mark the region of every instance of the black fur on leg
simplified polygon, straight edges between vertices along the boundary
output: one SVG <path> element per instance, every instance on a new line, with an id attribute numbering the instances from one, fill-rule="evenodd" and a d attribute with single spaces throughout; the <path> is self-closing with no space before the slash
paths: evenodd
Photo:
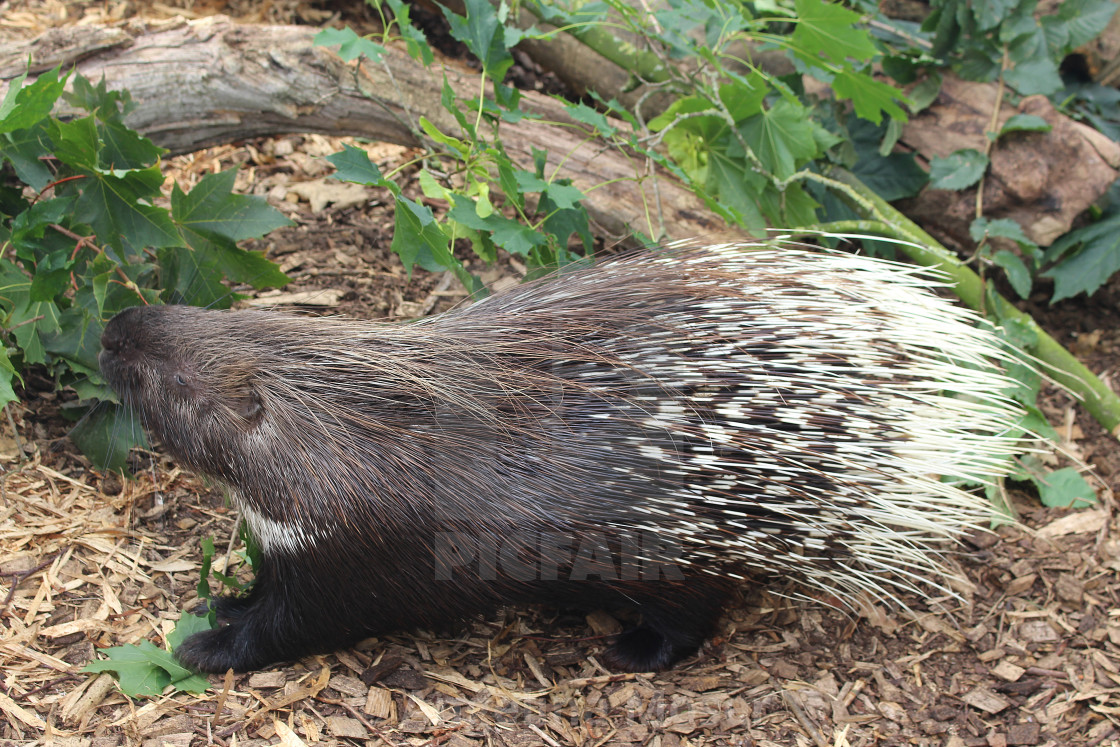
<path id="1" fill-rule="evenodd" d="M 604 659 L 611 668 L 627 671 L 659 671 L 696 652 L 717 627 L 723 606 L 731 596 L 731 591 L 722 583 L 706 582 L 702 579 L 694 579 L 688 584 L 655 584 L 658 593 L 639 602 L 638 607 L 642 615 L 642 623 L 621 633 L 604 654 Z M 626 598 L 635 599 L 635 593 L 628 593 Z"/>
<path id="2" fill-rule="evenodd" d="M 220 627 L 191 635 L 173 653 L 182 665 L 192 669 L 205 672 L 245 671 L 261 668 L 276 661 L 297 658 L 321 647 L 325 650 L 339 643 L 335 637 L 327 634 L 318 639 L 318 647 L 308 640 L 306 630 L 322 628 L 318 620 L 310 619 L 303 608 L 307 601 L 292 594 L 293 589 L 279 581 L 278 576 L 286 565 L 266 557 L 258 570 L 257 579 L 248 595 L 243 597 L 222 596 L 211 599 L 208 606 L 215 611 Z"/>

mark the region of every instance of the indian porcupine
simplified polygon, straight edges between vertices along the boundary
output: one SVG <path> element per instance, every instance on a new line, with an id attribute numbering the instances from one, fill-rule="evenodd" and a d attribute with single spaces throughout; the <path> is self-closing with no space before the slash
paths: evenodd
<path id="1" fill-rule="evenodd" d="M 617 638 L 608 654 L 617 666 L 637 670 L 662 668 L 699 648 L 738 582 L 759 573 L 788 575 L 813 590 L 849 597 L 942 579 L 937 546 L 991 516 L 985 501 L 937 479 L 1001 475 L 1014 448 L 1017 407 L 998 395 L 1008 384 L 992 361 L 1002 356 L 994 336 L 973 327 L 974 317 L 923 289 L 929 278 L 903 266 L 846 255 L 728 244 L 631 256 L 530 284 L 421 322 L 395 325 L 294 317 L 266 311 L 214 311 L 182 306 L 133 307 L 118 314 L 104 330 L 100 363 L 105 378 L 177 460 L 228 485 L 265 553 L 248 596 L 214 600 L 223 627 L 189 637 L 175 652 L 184 664 L 207 671 L 242 670 L 337 647 L 390 630 L 437 626 L 517 600 L 638 609 L 642 622 Z"/>

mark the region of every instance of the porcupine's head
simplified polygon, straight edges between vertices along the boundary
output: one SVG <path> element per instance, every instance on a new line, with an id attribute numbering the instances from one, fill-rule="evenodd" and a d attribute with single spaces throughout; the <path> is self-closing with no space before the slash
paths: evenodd
<path id="1" fill-rule="evenodd" d="M 233 460 L 243 453 L 245 440 L 269 421 L 271 414 L 265 407 L 274 405 L 261 386 L 262 362 L 270 356 L 264 337 L 272 331 L 253 325 L 251 338 L 239 333 L 233 317 L 254 312 L 224 312 L 177 306 L 137 306 L 122 311 L 107 324 L 101 340 L 103 349 L 99 357 L 100 368 L 109 385 L 120 395 L 125 406 L 135 410 L 148 430 L 176 457 L 195 470 L 229 479 Z"/>

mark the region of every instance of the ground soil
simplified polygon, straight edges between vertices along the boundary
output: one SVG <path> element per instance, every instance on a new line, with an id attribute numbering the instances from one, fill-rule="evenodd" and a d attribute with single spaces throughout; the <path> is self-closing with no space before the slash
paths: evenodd
<path id="1" fill-rule="evenodd" d="M 972 586 L 958 598 L 903 598 L 912 611 L 878 605 L 857 616 L 755 590 L 727 613 L 720 631 L 699 654 L 664 674 L 616 675 L 598 662 L 617 621 L 603 613 L 579 615 L 532 607 L 507 610 L 451 633 L 411 632 L 367 641 L 353 649 L 243 675 L 212 676 L 208 693 L 129 700 L 107 676 L 81 673 L 98 648 L 161 638 L 196 597 L 201 537 L 218 538 L 220 568 L 235 565 L 234 514 L 220 494 L 157 454 L 138 456 L 132 481 L 98 473 L 67 439 L 58 395 L 44 377 L 30 377 L 23 406 L 11 410 L 11 428 L 0 443 L 4 472 L 0 487 L 0 630 L 0 744 L 147 745 L 255 744 L 642 745 L 1089 745 L 1120 744 L 1120 539 L 1110 497 L 1120 484 L 1120 454 L 1115 441 L 1059 390 L 1048 391 L 1042 405 L 1069 452 L 1093 468 L 1102 503 L 1087 512 L 1041 508 L 1031 494 L 1010 491 L 1023 525 L 976 535 L 955 559 Z M 417 270 L 410 278 L 391 251 L 392 211 L 374 190 L 320 202 L 330 169 L 322 157 L 340 149 L 341 139 L 295 135 L 216 148 L 167 161 L 167 173 L 186 187 L 212 171 L 239 165 L 238 189 L 265 196 L 296 222 L 257 243 L 294 281 L 284 290 L 259 295 L 258 303 L 367 318 L 409 318 L 442 310 L 463 300 L 463 292 L 445 277 Z M 1042 297 L 1027 306 L 1036 319 L 1096 373 L 1114 384 L 1120 368 L 1120 283 L 1115 279 L 1091 299 L 1075 298 L 1051 308 Z M 212 0 L 183 7 L 141 5 L 146 14 L 223 12 L 252 22 L 369 23 L 369 12 L 358 2 Z M 127 18 L 140 8 L 128 2 L 0 1 L 0 34 L 29 36 L 49 25 Z M 396 146 L 363 145 L 383 167 L 406 162 L 412 154 Z M 508 260 L 495 269 L 475 268 L 493 285 L 515 282 L 522 268 Z M 523 85 L 553 86 L 529 66 L 518 71 Z"/>

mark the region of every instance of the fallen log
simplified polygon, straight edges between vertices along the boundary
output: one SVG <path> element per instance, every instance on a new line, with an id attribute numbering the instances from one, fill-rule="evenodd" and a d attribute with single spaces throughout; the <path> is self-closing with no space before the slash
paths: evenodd
<path id="1" fill-rule="evenodd" d="M 421 66 L 400 50 L 390 49 L 380 65 L 347 63 L 331 50 L 311 44 L 317 29 L 303 26 L 254 26 L 237 24 L 220 15 L 195 21 L 178 20 L 158 25 L 135 23 L 113 28 L 83 26 L 55 29 L 34 40 L 0 45 L 0 97 L 10 80 L 23 73 L 30 56 L 32 73 L 71 64 L 86 78 L 105 81 L 110 90 L 128 90 L 135 106 L 125 123 L 175 154 L 242 139 L 289 133 L 349 135 L 405 145 L 420 145 L 412 125 L 421 113 L 444 131 L 458 131 L 453 118 L 439 103 L 444 75 L 455 91 L 466 98 L 477 94 L 477 76 L 444 62 L 441 73 Z M 711 236 L 729 230 L 690 192 L 660 175 L 645 160 L 603 147 L 565 113 L 561 102 L 528 92 L 521 107 L 541 120 L 526 119 L 502 132 L 504 145 L 514 160 L 532 171 L 533 149 L 546 151 L 550 168 L 587 193 L 586 208 L 604 235 L 622 237 L 636 231 L 655 237 Z"/>

